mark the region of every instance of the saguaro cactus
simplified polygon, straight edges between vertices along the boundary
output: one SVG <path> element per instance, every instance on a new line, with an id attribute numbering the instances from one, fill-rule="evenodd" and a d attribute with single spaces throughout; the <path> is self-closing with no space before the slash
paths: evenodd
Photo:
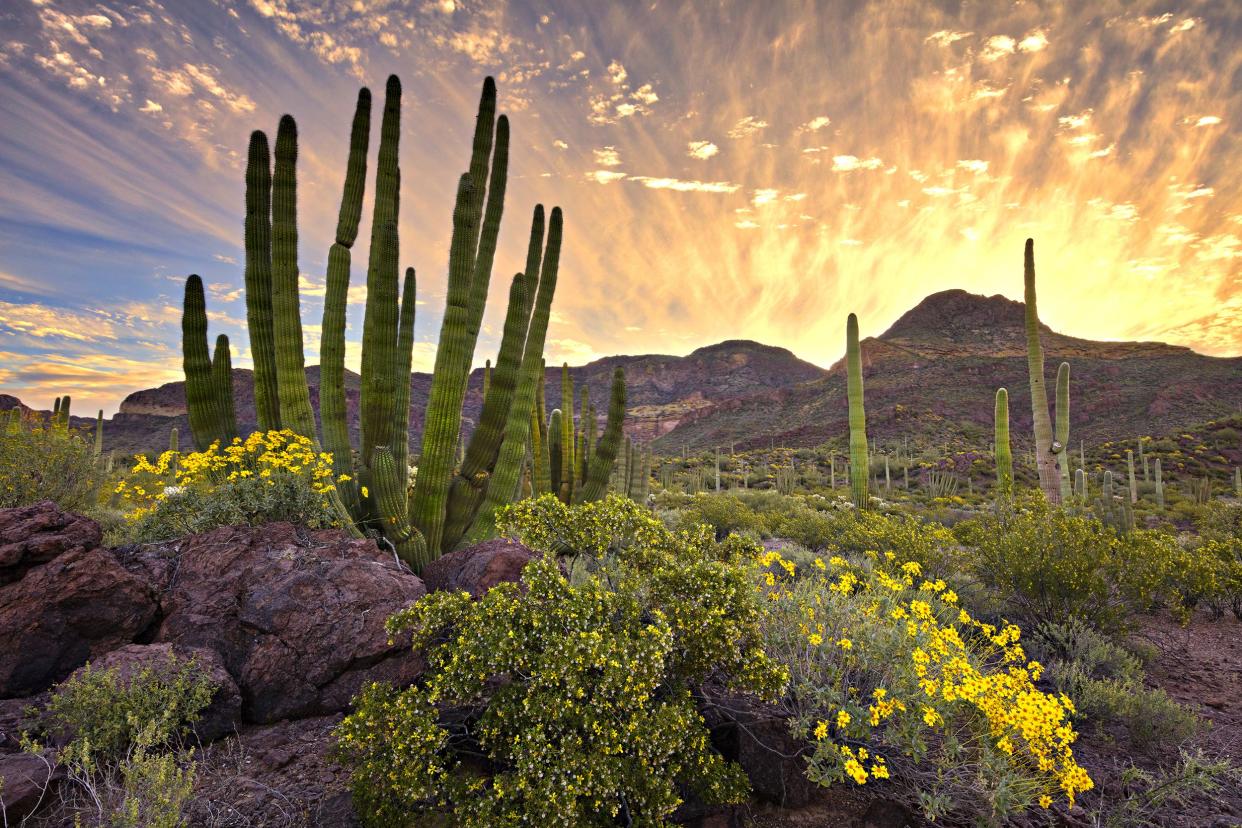
<path id="1" fill-rule="evenodd" d="M 1063 501 L 1068 500 L 1071 493 L 1071 480 L 1069 470 L 1069 447 L 1068 440 L 1070 420 L 1069 407 L 1069 393 L 1070 367 L 1067 362 L 1062 362 L 1058 370 L 1056 390 L 1056 413 L 1054 437 L 1054 446 L 1061 483 L 1061 496 Z"/>
<path id="2" fill-rule="evenodd" d="M 1127 450 L 1126 455 L 1130 503 L 1136 503 L 1138 498 L 1138 490 L 1135 472 L 1135 466 L 1133 452 L 1132 450 Z"/>
<path id="3" fill-rule="evenodd" d="M 994 423 L 995 459 L 996 464 L 998 493 L 1001 497 L 1010 497 L 1013 493 L 1013 471 L 1009 429 L 1008 397 L 1007 390 L 1002 387 L 997 390 L 995 397 Z"/>
<path id="4" fill-rule="evenodd" d="M 1050 503 L 1059 504 L 1061 500 L 1062 484 L 1058 455 L 1064 451 L 1064 445 L 1060 446 L 1061 452 L 1056 449 L 1049 410 L 1044 372 L 1044 357 L 1041 343 L 1036 298 L 1033 240 L 1027 238 L 1024 259 L 1025 305 L 1025 321 L 1028 355 L 1028 365 L 1035 440 L 1035 462 L 1041 490 Z"/>
<path id="5" fill-rule="evenodd" d="M 870 471 L 864 402 L 861 354 L 857 316 L 851 312 L 847 318 L 847 386 L 849 414 L 850 477 L 853 503 L 857 508 L 864 509 L 869 507 L 869 477 Z"/>

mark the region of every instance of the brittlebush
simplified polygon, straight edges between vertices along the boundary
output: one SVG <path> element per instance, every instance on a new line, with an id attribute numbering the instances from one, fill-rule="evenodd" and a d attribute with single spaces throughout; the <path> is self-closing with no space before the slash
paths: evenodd
<path id="1" fill-rule="evenodd" d="M 931 820 L 952 813 L 995 824 L 1037 802 L 1047 808 L 1058 795 L 1070 803 L 1093 783 L 1073 755 L 1072 703 L 1066 696 L 1044 693 L 1035 686 L 1043 667 L 1025 657 L 1016 625 L 995 626 L 973 619 L 944 580 L 925 578 L 917 562 L 901 563 L 894 553 L 869 553 L 856 565 L 839 556 L 816 558 L 805 573 L 773 551 L 760 558 L 768 608 L 765 618 L 767 649 L 791 671 L 791 685 L 785 701 L 800 733 L 813 741 L 807 776 L 823 785 L 849 780 L 858 785 L 889 778 Z"/>

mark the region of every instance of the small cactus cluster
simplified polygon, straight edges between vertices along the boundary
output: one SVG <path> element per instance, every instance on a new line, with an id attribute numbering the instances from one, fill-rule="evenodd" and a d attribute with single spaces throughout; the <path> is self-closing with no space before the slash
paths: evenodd
<path id="1" fill-rule="evenodd" d="M 416 280 L 413 267 L 400 279 L 398 236 L 401 84 L 395 75 L 386 84 L 376 171 L 362 343 L 361 441 L 357 451 L 351 446 L 345 414 L 344 368 L 346 309 L 352 252 L 362 214 L 371 123 L 371 94 L 360 90 L 352 124 L 340 212 L 328 259 L 321 342 L 320 440 L 306 380 L 298 288 L 296 187 L 297 127 L 291 115 L 281 117 L 272 166 L 265 134 L 252 133 L 246 174 L 245 269 L 247 317 L 254 367 L 256 413 L 260 430 L 286 428 L 312 439 L 331 455 L 337 486 L 334 502 L 344 524 L 360 535 L 362 528 L 376 530 L 415 571 L 464 542 L 486 538 L 495 532 L 495 511 L 519 496 L 523 458 L 538 442 L 530 415 L 541 380 L 543 349 L 558 272 L 562 235 L 562 211 L 554 207 L 546 224 L 542 205 L 534 210 L 525 269 L 512 279 L 499 356 L 489 374 L 480 420 L 468 442 L 461 437 L 462 408 L 491 278 L 507 183 L 509 124 L 505 115 L 496 116 L 496 88 L 491 77 L 483 84 L 468 171 L 459 178 L 452 223 L 447 298 L 424 425 L 416 482 L 409 490 L 409 409 Z M 207 348 L 207 319 L 201 278 L 187 279 L 182 335 L 187 399 L 194 442 L 200 449 L 237 437 L 228 339 L 219 336 L 213 356 Z M 611 465 L 612 456 L 601 449 L 598 459 Z M 584 481 L 584 492 L 591 492 L 593 477 Z"/>
<path id="2" fill-rule="evenodd" d="M 627 477 L 632 467 L 632 450 L 628 438 L 622 446 L 626 398 L 625 374 L 622 368 L 615 369 L 611 385 L 609 407 L 603 433 L 599 434 L 597 411 L 590 401 L 589 389 L 583 389 L 578 420 L 574 418 L 575 386 L 567 364 L 561 367 L 561 407 L 546 413 L 544 370 L 541 363 L 538 372 L 540 380 L 528 420 L 531 437 L 530 460 L 526 477 L 533 495 L 554 494 L 564 503 L 582 503 L 602 499 L 608 490 L 613 472 L 619 458 Z M 621 486 L 623 492 L 628 493 L 628 486 Z"/>

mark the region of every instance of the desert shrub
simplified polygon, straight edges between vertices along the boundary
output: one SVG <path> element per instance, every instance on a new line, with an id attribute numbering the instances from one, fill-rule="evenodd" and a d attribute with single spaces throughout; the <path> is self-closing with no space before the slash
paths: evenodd
<path id="1" fill-rule="evenodd" d="M 946 576 L 960 571 L 960 545 L 953 533 L 938 523 L 923 521 L 915 517 L 899 513 L 889 514 L 872 511 L 851 511 L 831 512 L 833 520 L 831 549 L 861 555 L 867 552 L 893 553 L 903 561 L 915 561 L 929 575 Z"/>
<path id="2" fill-rule="evenodd" d="M 1128 765 L 1120 775 L 1119 796 L 1101 802 L 1090 816 L 1090 823 L 1105 828 L 1158 828 L 1169 824 L 1168 818 L 1182 813 L 1186 805 L 1197 799 L 1215 800 L 1222 787 L 1242 785 L 1242 774 L 1228 759 L 1207 757 L 1201 751 L 1182 751 L 1174 766 L 1155 771 L 1147 770 L 1133 764 Z"/>
<path id="3" fill-rule="evenodd" d="M 1124 627 L 1133 612 L 1149 606 L 1157 596 L 1167 564 L 1144 556 L 1176 548 L 1160 544 L 1151 532 L 1136 532 L 1121 536 L 1095 519 L 1047 506 L 1041 499 L 1030 499 L 1011 509 L 1001 510 L 958 525 L 954 530 L 960 540 L 972 548 L 971 567 L 978 580 L 993 591 L 1008 613 L 1027 626 L 1078 617 L 1102 629 L 1116 630 Z"/>
<path id="4" fill-rule="evenodd" d="M 758 515 L 735 494 L 713 494 L 702 493 L 697 495 L 681 509 L 675 525 L 679 528 L 686 528 L 705 524 L 713 529 L 717 538 L 722 539 L 731 533 L 758 535 L 763 528 L 763 524 Z"/>
<path id="5" fill-rule="evenodd" d="M 27 751 L 42 753 L 38 738 L 51 737 L 61 742 L 55 761 L 64 766 L 69 787 L 61 792 L 62 808 L 73 815 L 73 825 L 89 824 L 122 828 L 173 828 L 183 824 L 182 810 L 193 789 L 195 774 L 193 750 L 181 746 L 180 741 L 210 702 L 216 687 L 194 660 L 169 657 L 162 665 L 142 667 L 124 680 L 117 669 L 94 670 L 89 664 L 72 678 L 54 688 L 47 706 L 37 713 L 38 733 L 26 732 L 21 739 Z"/>
<path id="6" fill-rule="evenodd" d="M 88 512 L 97 506 L 105 475 L 93 452 L 93 446 L 72 431 L 58 427 L 45 428 L 38 424 L 28 424 L 15 431 L 0 432 L 0 508 L 20 507 L 44 500 L 53 500 L 65 511 Z"/>
<path id="7" fill-rule="evenodd" d="M 164 540 L 227 525 L 256 525 L 283 520 L 319 529 L 336 525 L 339 519 L 329 499 L 334 489 L 330 454 L 317 452 L 308 438 L 286 431 L 254 432 L 244 441 L 237 437 L 230 446 L 212 445 L 208 450 L 184 455 L 166 451 L 153 463 L 141 455 L 129 476 L 115 490 L 126 505 L 132 540 L 143 542 Z"/>
<path id="8" fill-rule="evenodd" d="M 761 651 L 760 602 L 751 576 L 756 547 L 735 538 L 720 544 L 704 526 L 673 533 L 637 505 L 616 497 L 571 508 L 547 496 L 508 507 L 500 525 L 538 550 L 567 550 L 591 563 L 589 576 L 571 584 L 550 554 L 528 565 L 519 584 L 501 584 L 474 602 L 466 593 L 435 592 L 388 620 L 391 634 L 411 633 L 414 648 L 424 650 L 428 667 L 419 683 L 402 691 L 377 683 L 364 690 L 338 732 L 341 754 L 353 769 L 354 800 L 369 825 L 406 825 L 419 810 L 440 809 L 464 826 L 664 824 L 664 819 L 680 802 L 679 785 L 689 786 L 710 802 L 739 802 L 747 788 L 744 774 L 714 751 L 690 690 L 710 677 L 738 690 L 774 695 L 785 681 L 783 671 Z"/>
<path id="9" fill-rule="evenodd" d="M 163 665 L 142 667 L 125 681 L 116 669 L 96 670 L 89 663 L 70 679 L 55 688 L 48 703 L 39 716 L 40 728 L 47 734 L 70 739 L 70 747 L 61 753 L 85 764 L 119 756 L 134 745 L 140 730 L 149 729 L 148 746 L 166 743 L 185 734 L 204 708 L 209 704 L 215 689 L 209 678 L 194 660 L 170 656 Z"/>
<path id="10" fill-rule="evenodd" d="M 807 549 L 814 551 L 821 551 L 833 545 L 836 525 L 832 514 L 799 504 L 787 509 L 766 515 L 765 523 L 768 533 L 773 536 L 788 539 Z"/>
<path id="11" fill-rule="evenodd" d="M 1075 699 L 1075 721 L 1093 722 L 1102 726 L 1114 723 L 1123 725 L 1132 747 L 1145 749 L 1157 744 L 1172 745 L 1180 744 L 1199 731 L 1201 723 L 1193 712 L 1171 699 L 1163 689 L 1145 687 L 1142 662 L 1138 657 L 1081 621 L 1072 619 L 1064 623 L 1042 625 L 1033 631 L 1029 647 L 1030 652 L 1046 664 L 1045 677 L 1056 689 Z"/>
<path id="12" fill-rule="evenodd" d="M 1071 801 L 1093 784 L 1073 755 L 1072 703 L 1065 695 L 1049 695 L 1036 688 L 1043 667 L 1026 659 L 1016 626 L 996 627 L 970 617 L 945 581 L 923 578 L 919 564 L 872 552 L 860 566 L 838 556 L 816 561 L 810 573 L 791 572 L 795 567 L 770 551 L 760 562 L 778 565 L 788 576 L 767 571 L 764 625 L 768 650 L 790 671 L 790 688 L 784 701 L 797 732 L 811 741 L 807 777 L 823 786 L 847 780 L 859 785 L 882 779 L 931 820 L 949 817 L 998 823 L 1037 802 L 1047 808 L 1058 794 Z"/>

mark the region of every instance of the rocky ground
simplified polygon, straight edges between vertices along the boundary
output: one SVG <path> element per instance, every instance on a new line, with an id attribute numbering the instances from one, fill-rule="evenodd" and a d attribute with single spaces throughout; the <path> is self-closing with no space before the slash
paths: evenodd
<path id="1" fill-rule="evenodd" d="M 0 512 L 0 775 L 6 825 L 68 826 L 65 801 L 72 794 L 50 759 L 21 752 L 17 739 L 30 706 L 46 701 L 48 689 L 89 662 L 126 673 L 176 656 L 193 656 L 209 671 L 218 691 L 196 728 L 198 776 L 188 824 L 195 826 L 356 826 L 346 771 L 331 758 L 332 732 L 358 688 L 372 680 L 411 682 L 422 671 L 422 661 L 401 641 L 390 643 L 382 624 L 390 614 L 434 589 L 464 589 L 477 595 L 499 582 L 514 579 L 534 553 L 509 541 L 493 541 L 443 557 L 419 579 L 369 541 L 351 539 L 340 531 L 309 531 L 286 524 L 227 528 L 165 544 L 117 549 L 102 548 L 100 528 L 92 521 L 45 503 Z M 744 726 L 717 714 L 709 701 L 703 710 L 719 748 L 746 768 L 756 794 L 741 808 L 709 810 L 687 805 L 678 821 L 703 828 L 833 826 L 892 828 L 919 823 L 879 791 L 846 788 L 820 789 L 808 784 L 784 723 L 757 712 Z M 1189 628 L 1154 619 L 1143 634 L 1159 648 L 1150 679 L 1215 723 L 1205 743 L 1210 752 L 1242 761 L 1242 624 L 1230 619 L 1195 621 Z M 1222 827 L 1242 823 L 1242 794 L 1235 790 L 1191 804 L 1166 825 Z M 1107 734 L 1084 734 L 1083 752 L 1094 774 L 1130 759 L 1109 748 Z M 1056 812 L 1052 825 L 1089 825 L 1084 810 Z"/>

